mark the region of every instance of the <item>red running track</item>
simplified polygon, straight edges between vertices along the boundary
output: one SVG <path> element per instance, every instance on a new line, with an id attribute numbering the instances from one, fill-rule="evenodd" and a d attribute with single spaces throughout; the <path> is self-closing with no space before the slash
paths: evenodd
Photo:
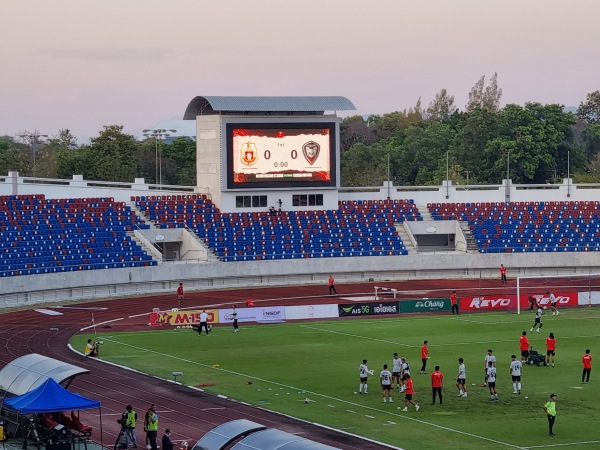
<path id="1" fill-rule="evenodd" d="M 132 404 L 141 418 L 151 402 L 156 404 L 160 423 L 159 440 L 163 429 L 173 429 L 172 439 L 188 441 L 192 445 L 209 430 L 227 421 L 244 418 L 339 448 L 368 450 L 383 449 L 388 447 L 253 407 L 237 403 L 155 378 L 105 364 L 100 361 L 82 357 L 67 348 L 68 340 L 82 328 L 89 325 L 92 311 L 96 323 L 150 312 L 153 307 L 168 309 L 176 306 L 176 295 L 165 295 L 98 301 L 64 305 L 58 307 L 39 304 L 39 308 L 58 310 L 63 315 L 46 315 L 32 309 L 3 313 L 0 328 L 0 362 L 3 366 L 18 357 L 30 353 L 38 353 L 88 369 L 92 373 L 76 378 L 68 389 L 102 402 L 103 444 L 112 447 L 119 429 L 116 422 L 127 404 Z M 185 306 L 208 306 L 228 304 L 242 304 L 249 298 L 261 305 L 338 303 L 338 298 L 327 296 L 328 286 L 288 286 L 254 289 L 230 290 L 188 293 L 185 300 Z M 487 295 L 514 292 L 514 287 L 501 285 L 497 280 L 430 280 L 384 283 L 380 282 L 337 286 L 340 295 L 356 293 L 374 293 L 374 285 L 393 287 L 399 290 L 399 297 L 447 296 L 452 289 L 460 289 L 463 294 L 477 294 L 483 287 Z M 147 318 L 118 320 L 110 325 L 114 330 L 123 331 L 146 327 Z M 81 412 L 82 421 L 94 427 L 94 440 L 99 441 L 100 418 L 97 409 Z M 143 432 L 138 428 L 138 438 L 143 446 Z"/>

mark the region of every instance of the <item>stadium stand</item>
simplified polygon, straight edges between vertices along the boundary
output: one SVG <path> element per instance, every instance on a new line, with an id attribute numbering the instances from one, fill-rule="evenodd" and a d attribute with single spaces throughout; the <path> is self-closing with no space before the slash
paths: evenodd
<path id="1" fill-rule="evenodd" d="M 481 253 L 546 252 L 565 252 L 600 251 L 600 201 L 549 201 L 548 202 L 476 203 L 429 203 L 428 209 L 434 220 L 459 220 L 467 222 Z"/>
<path id="2" fill-rule="evenodd" d="M 162 228 L 188 227 L 196 233 L 222 261 L 250 261 L 272 259 L 295 259 L 306 258 L 407 255 L 407 251 L 394 225 L 405 220 L 422 220 L 420 213 L 410 200 L 356 201 L 340 202 L 338 210 L 284 211 L 274 216 L 266 212 L 221 213 L 205 195 L 160 196 L 138 197 L 131 198 L 145 216 Z"/>
<path id="3" fill-rule="evenodd" d="M 4 277 L 85 270 L 147 266 L 158 264 L 126 233 L 136 228 L 150 228 L 124 202 L 116 202 L 111 198 L 90 198 L 46 199 L 43 194 L 35 195 L 0 196 L 0 276 Z"/>

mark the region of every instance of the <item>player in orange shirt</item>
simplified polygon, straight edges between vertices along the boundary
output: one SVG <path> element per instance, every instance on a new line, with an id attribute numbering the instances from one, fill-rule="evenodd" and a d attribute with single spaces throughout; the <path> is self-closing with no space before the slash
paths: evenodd
<path id="1" fill-rule="evenodd" d="M 506 284 L 507 282 L 506 271 L 507 271 L 506 267 L 502 264 L 501 263 L 500 271 L 501 279 L 502 283 Z"/>
<path id="2" fill-rule="evenodd" d="M 184 295 L 184 291 L 182 283 L 179 283 L 179 285 L 177 289 L 177 295 L 178 305 L 180 309 L 183 305 Z"/>
<path id="3" fill-rule="evenodd" d="M 440 406 L 442 403 L 442 394 L 443 382 L 444 376 L 442 372 L 440 372 L 440 367 L 435 365 L 435 371 L 431 374 L 432 390 L 432 405 L 436 405 L 435 404 L 436 395 L 439 394 L 440 402 Z"/>
<path id="4" fill-rule="evenodd" d="M 329 290 L 329 295 L 333 295 L 333 293 L 337 294 L 337 291 L 334 284 L 336 282 L 331 274 L 328 280 Z"/>
<path id="5" fill-rule="evenodd" d="M 426 370 L 427 360 L 429 359 L 428 342 L 426 339 L 421 349 L 421 355 L 422 365 L 420 373 L 423 374 L 427 374 Z"/>
<path id="6" fill-rule="evenodd" d="M 456 310 L 456 312 L 457 316 L 459 314 L 458 299 L 456 292 L 457 291 L 453 291 L 453 292 L 450 296 L 450 298 L 452 306 L 452 314 L 454 315 Z"/>
<path id="7" fill-rule="evenodd" d="M 550 358 L 552 361 L 552 367 L 556 366 L 555 365 L 555 356 L 556 340 L 552 332 L 546 339 L 547 354 L 546 357 L 546 366 L 549 367 L 550 363 Z"/>
<path id="8" fill-rule="evenodd" d="M 408 405 L 411 404 L 415 406 L 415 411 L 419 411 L 420 406 L 414 402 L 412 398 L 414 391 L 413 381 L 409 373 L 403 375 L 402 379 L 404 383 L 405 387 L 405 407 L 401 411 L 408 412 Z"/>
<path id="9" fill-rule="evenodd" d="M 528 339 L 526 335 L 526 331 L 522 331 L 522 335 L 519 339 L 519 343 L 521 354 L 521 360 L 522 364 L 527 364 L 527 360 L 529 356 L 530 345 Z"/>
<path id="10" fill-rule="evenodd" d="M 585 353 L 582 358 L 583 367 L 582 382 L 582 383 L 586 382 L 589 383 L 589 379 L 592 367 L 592 357 L 589 349 L 586 349 Z"/>

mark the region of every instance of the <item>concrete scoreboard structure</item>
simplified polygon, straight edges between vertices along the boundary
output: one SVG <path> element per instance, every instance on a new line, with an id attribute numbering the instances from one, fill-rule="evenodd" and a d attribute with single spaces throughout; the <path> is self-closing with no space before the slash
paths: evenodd
<path id="1" fill-rule="evenodd" d="M 240 212 L 265 211 L 272 207 L 285 210 L 296 210 L 337 209 L 340 178 L 339 118 L 335 115 L 337 111 L 355 110 L 354 105 L 345 97 L 240 97 L 200 96 L 194 98 L 189 104 L 184 115 L 184 120 L 196 120 L 197 136 L 197 185 L 208 188 L 213 202 L 224 212 Z"/>

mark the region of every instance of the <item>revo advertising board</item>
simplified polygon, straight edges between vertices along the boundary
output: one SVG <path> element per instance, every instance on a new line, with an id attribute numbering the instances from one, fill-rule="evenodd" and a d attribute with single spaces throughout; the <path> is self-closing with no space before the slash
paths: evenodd
<path id="1" fill-rule="evenodd" d="M 347 316 L 381 315 L 386 314 L 398 314 L 399 312 L 398 302 L 375 302 L 371 303 L 358 303 L 342 305 L 338 305 L 338 312 L 340 317 Z"/>
<path id="2" fill-rule="evenodd" d="M 498 310 L 512 308 L 516 308 L 516 296 L 514 295 L 499 296 L 489 295 L 483 295 L 485 296 L 465 297 L 460 297 L 460 309 L 468 311 L 471 310 Z M 527 302 L 526 297 L 525 300 Z"/>
<path id="3" fill-rule="evenodd" d="M 558 293 L 554 292 L 558 307 L 563 306 L 578 306 L 578 293 L 576 292 Z M 543 306 L 550 306 L 550 300 L 548 295 L 544 293 L 545 294 L 537 294 L 531 295 L 536 299 L 537 303 Z M 529 295 L 520 295 L 520 305 L 522 309 L 529 308 L 529 304 L 528 299 Z"/>

